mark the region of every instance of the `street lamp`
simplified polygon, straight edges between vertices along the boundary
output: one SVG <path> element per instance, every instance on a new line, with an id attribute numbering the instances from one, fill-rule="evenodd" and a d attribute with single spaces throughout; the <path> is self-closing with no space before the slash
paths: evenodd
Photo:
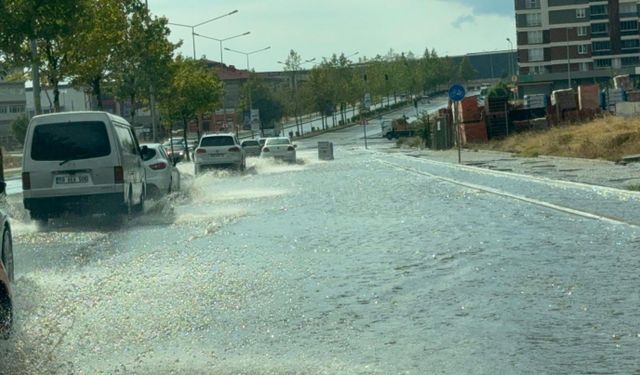
<path id="1" fill-rule="evenodd" d="M 510 71 L 512 76 L 511 79 L 513 83 L 515 81 L 514 80 L 513 76 L 517 76 L 517 68 L 515 65 L 516 58 L 513 54 L 513 44 L 510 38 L 506 38 L 506 39 L 510 45 L 509 60 L 510 67 Z M 517 99 L 516 95 L 516 91 L 514 89 L 513 95 L 515 100 Z"/>
<path id="2" fill-rule="evenodd" d="M 171 25 L 189 28 L 191 29 L 192 39 L 193 53 L 193 57 L 195 61 L 196 57 L 195 35 L 197 35 L 195 32 L 195 28 L 214 21 L 224 17 L 232 15 L 238 12 L 238 10 L 234 10 L 230 12 L 225 14 L 199 23 L 194 25 L 189 25 L 177 23 L 168 22 L 169 25 Z"/>
<path id="3" fill-rule="evenodd" d="M 293 80 L 292 84 L 295 107 L 294 109 L 295 111 L 294 115 L 296 123 L 296 129 L 301 136 L 303 133 L 303 127 L 300 123 L 298 117 L 298 106 L 297 83 L 297 78 L 296 76 L 299 68 L 304 64 L 314 62 L 317 58 L 313 58 L 301 62 L 296 66 L 291 67 L 292 76 Z M 287 63 L 281 61 L 277 61 L 277 63 L 287 66 Z"/>
<path id="4" fill-rule="evenodd" d="M 238 50 L 232 49 L 225 47 L 224 50 L 237 53 L 242 54 L 246 56 L 247 68 L 248 72 L 250 69 L 249 56 L 256 53 L 268 50 L 272 47 L 269 46 L 267 47 L 249 52 L 245 52 Z"/>
<path id="5" fill-rule="evenodd" d="M 509 60 L 508 58 L 509 66 L 509 75 L 512 76 L 513 74 L 513 55 L 512 57 L 513 49 L 513 44 L 510 38 L 506 38 L 506 41 L 509 43 L 510 47 Z"/>
<path id="6" fill-rule="evenodd" d="M 223 48 L 228 51 L 237 53 L 242 54 L 246 56 L 247 70 L 248 74 L 250 71 L 250 66 L 249 57 L 250 55 L 265 51 L 270 49 L 272 47 L 268 46 L 267 47 L 260 49 L 248 52 L 227 48 Z M 249 87 L 249 115 L 251 119 L 251 123 L 253 123 L 252 110 L 252 100 L 251 87 Z"/>
<path id="7" fill-rule="evenodd" d="M 236 35 L 221 39 L 211 37 L 202 35 L 197 33 L 193 34 L 202 38 L 213 40 L 219 42 L 220 48 L 220 62 L 222 66 L 222 69 L 224 69 L 223 54 L 223 42 L 240 37 L 245 36 L 250 34 L 249 31 L 244 33 Z M 224 118 L 223 123 L 226 127 L 227 120 L 226 116 L 225 93 L 224 84 L 224 80 L 222 80 L 223 88 L 222 92 L 222 96 L 223 118 Z M 239 130 L 236 124 L 236 136 L 238 136 Z"/>

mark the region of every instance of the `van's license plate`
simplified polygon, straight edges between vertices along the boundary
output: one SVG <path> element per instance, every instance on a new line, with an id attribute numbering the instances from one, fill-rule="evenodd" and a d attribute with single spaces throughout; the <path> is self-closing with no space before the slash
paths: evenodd
<path id="1" fill-rule="evenodd" d="M 89 176 L 87 175 L 64 175 L 62 176 L 56 176 L 55 181 L 56 185 L 71 184 L 87 184 L 89 181 Z"/>

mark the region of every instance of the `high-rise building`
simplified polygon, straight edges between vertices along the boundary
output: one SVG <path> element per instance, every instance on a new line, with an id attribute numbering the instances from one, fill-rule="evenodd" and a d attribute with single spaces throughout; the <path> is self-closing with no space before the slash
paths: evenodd
<path id="1" fill-rule="evenodd" d="M 547 93 L 553 90 L 581 84 L 598 82 L 604 84 L 617 74 L 636 74 L 636 67 L 640 66 L 639 0 L 515 0 L 516 24 L 518 39 L 519 86 L 521 95 L 529 93 Z"/>

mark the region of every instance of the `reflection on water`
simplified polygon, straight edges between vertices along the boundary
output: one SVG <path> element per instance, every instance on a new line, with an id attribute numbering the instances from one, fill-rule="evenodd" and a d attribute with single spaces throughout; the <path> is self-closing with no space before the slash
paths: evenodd
<path id="1" fill-rule="evenodd" d="M 640 348 L 637 245 L 640 231 L 575 217 L 390 169 L 359 154 L 326 164 L 300 156 L 305 163 L 290 165 L 267 160 L 248 160 L 252 173 L 213 172 L 193 178 L 192 166 L 182 162 L 183 191 L 148 204 L 145 215 L 130 219 L 114 231 L 79 223 L 37 230 L 26 220 L 15 220 L 17 281 L 14 286 L 17 316 L 15 337 L 0 344 L 0 373 L 21 374 L 130 374 L 240 374 L 553 373 L 632 373 L 637 370 Z"/>

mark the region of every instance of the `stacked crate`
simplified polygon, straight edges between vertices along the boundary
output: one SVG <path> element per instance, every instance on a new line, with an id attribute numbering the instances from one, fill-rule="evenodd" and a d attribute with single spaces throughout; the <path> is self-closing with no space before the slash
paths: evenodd
<path id="1" fill-rule="evenodd" d="M 579 109 L 582 111 L 597 111 L 600 107 L 600 90 L 598 85 L 580 85 L 578 88 L 578 95 Z"/>
<path id="2" fill-rule="evenodd" d="M 458 116 L 460 137 L 461 144 L 487 142 L 487 134 L 486 125 L 482 118 L 482 113 L 478 103 L 478 96 L 470 96 L 472 97 L 467 97 L 460 101 L 458 105 Z"/>
<path id="3" fill-rule="evenodd" d="M 486 98 L 486 106 L 485 106 L 487 130 L 488 139 L 503 137 L 507 136 L 509 132 L 508 103 L 508 97 L 490 96 Z"/>

